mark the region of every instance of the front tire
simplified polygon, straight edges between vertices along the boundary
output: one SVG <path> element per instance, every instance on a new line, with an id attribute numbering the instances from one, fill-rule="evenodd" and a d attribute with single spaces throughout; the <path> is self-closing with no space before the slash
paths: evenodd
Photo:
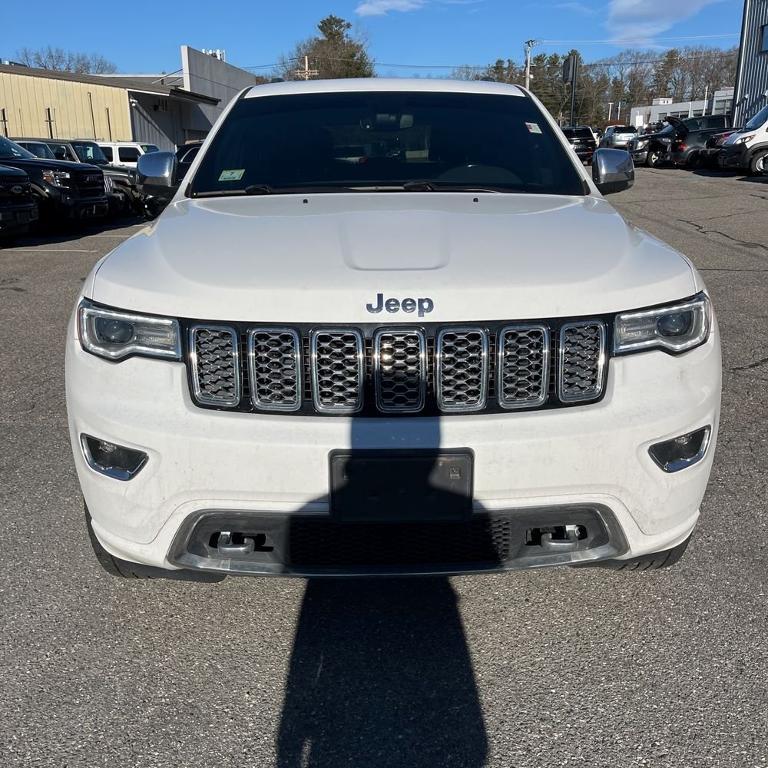
<path id="1" fill-rule="evenodd" d="M 663 157 L 661 152 L 657 150 L 649 150 L 646 161 L 646 165 L 651 168 L 656 168 L 660 167 L 663 161 L 662 158 Z"/>
<path id="2" fill-rule="evenodd" d="M 595 565 L 619 571 L 638 571 L 655 570 L 669 567 L 677 563 L 683 556 L 691 540 L 692 535 L 673 548 L 656 553 L 652 553 L 625 560 L 612 560 L 595 563 Z"/>
<path id="3" fill-rule="evenodd" d="M 759 176 L 768 171 L 768 150 L 761 150 L 754 153 L 750 159 L 749 170 L 749 174 L 753 176 Z"/>
<path id="4" fill-rule="evenodd" d="M 93 551 L 100 566 L 111 576 L 124 579 L 163 579 L 204 582 L 218 582 L 223 580 L 226 576 L 202 572 L 179 570 L 168 570 L 126 561 L 110 554 L 100 543 L 94 532 L 89 511 L 86 505 L 84 505 L 86 524 L 89 538 Z"/>

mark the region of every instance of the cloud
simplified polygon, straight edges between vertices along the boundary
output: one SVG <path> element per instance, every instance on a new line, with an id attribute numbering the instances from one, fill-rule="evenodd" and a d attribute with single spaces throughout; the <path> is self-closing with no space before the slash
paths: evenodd
<path id="1" fill-rule="evenodd" d="M 485 1 L 483 0 L 364 0 L 355 7 L 355 13 L 360 16 L 383 16 L 391 12 L 407 13 L 420 10 L 430 4 L 447 6 L 475 6 Z"/>
<path id="2" fill-rule="evenodd" d="M 639 43 L 651 42 L 654 37 L 668 30 L 676 24 L 695 15 L 705 7 L 722 0 L 610 0 L 606 26 L 613 39 L 618 43 L 626 42 Z"/>
<path id="3" fill-rule="evenodd" d="M 555 4 L 553 7 L 558 10 L 570 11 L 576 13 L 586 16 L 593 16 L 597 14 L 597 11 L 593 8 L 581 2 L 575 1 L 571 1 L 567 2 L 563 2 Z"/>
<path id="4" fill-rule="evenodd" d="M 360 16 L 380 16 L 385 15 L 390 12 L 409 12 L 419 10 L 426 4 L 426 0 L 363 0 L 355 9 L 355 13 Z"/>

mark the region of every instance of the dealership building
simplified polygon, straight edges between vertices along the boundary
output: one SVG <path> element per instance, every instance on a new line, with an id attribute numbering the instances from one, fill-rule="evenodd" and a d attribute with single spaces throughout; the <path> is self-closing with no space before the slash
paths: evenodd
<path id="1" fill-rule="evenodd" d="M 154 144 L 163 149 L 172 150 L 188 141 L 203 138 L 231 99 L 242 89 L 264 81 L 252 74 L 225 62 L 220 52 L 203 52 L 181 45 L 181 68 L 172 74 L 128 75 L 91 75 L 32 68 L 12 63 L 0 64 L 0 135 L 11 137 L 75 138 L 108 141 L 131 141 Z"/>

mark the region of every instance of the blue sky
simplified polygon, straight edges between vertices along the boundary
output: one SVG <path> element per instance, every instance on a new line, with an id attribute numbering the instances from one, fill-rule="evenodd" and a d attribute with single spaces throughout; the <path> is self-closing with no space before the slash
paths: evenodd
<path id="1" fill-rule="evenodd" d="M 353 22 L 357 31 L 368 39 L 380 76 L 442 75 L 449 71 L 428 65 L 484 64 L 499 58 L 522 59 L 523 40 L 534 38 L 545 41 L 537 50 L 562 52 L 576 46 L 588 60 L 607 56 L 625 47 L 707 44 L 727 47 L 737 43 L 744 0 L 335 0 L 262 0 L 176 4 L 163 2 L 106 3 L 80 0 L 65 14 L 59 1 L 37 0 L 32 14 L 29 6 L 12 0 L 4 4 L 0 29 L 0 58 L 13 58 L 18 48 L 52 45 L 76 51 L 101 53 L 116 63 L 121 73 L 171 71 L 180 67 L 178 46 L 185 43 L 197 48 L 225 48 L 229 62 L 246 67 L 273 63 L 297 41 L 313 34 L 317 20 L 331 12 Z"/>

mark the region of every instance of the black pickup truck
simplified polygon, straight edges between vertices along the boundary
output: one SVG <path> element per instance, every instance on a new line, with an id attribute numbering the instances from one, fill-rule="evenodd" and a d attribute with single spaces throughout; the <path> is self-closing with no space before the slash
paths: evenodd
<path id="1" fill-rule="evenodd" d="M 115 166 L 109 163 L 101 148 L 95 141 L 88 139 L 37 139 L 12 139 L 18 144 L 39 157 L 50 157 L 60 160 L 97 165 L 104 174 L 106 190 L 109 203 L 110 212 L 114 214 L 139 213 L 144 209 L 136 184 L 136 169 Z"/>
<path id="2" fill-rule="evenodd" d="M 77 221 L 105 216 L 108 211 L 108 201 L 105 192 L 104 176 L 100 168 L 93 165 L 39 158 L 8 139 L 0 136 L 0 164 L 26 171 L 30 181 L 32 193 L 38 205 L 41 221 Z"/>
<path id="3" fill-rule="evenodd" d="M 700 166 L 704 158 L 704 150 L 709 137 L 723 131 L 731 126 L 731 118 L 727 115 L 707 115 L 682 119 L 667 116 L 665 127 L 660 131 L 635 137 L 628 146 L 636 165 L 644 164 L 654 168 L 668 161 L 674 165 L 692 168 Z"/>
<path id="4" fill-rule="evenodd" d="M 8 242 L 16 236 L 24 233 L 37 218 L 37 205 L 32 195 L 30 182 L 26 173 L 16 168 L 0 165 L 0 245 Z"/>
<path id="5" fill-rule="evenodd" d="M 597 147 L 597 143 L 594 134 L 588 126 L 563 127 L 563 132 L 579 158 L 582 162 L 587 164 L 591 163 L 593 154 Z"/>

